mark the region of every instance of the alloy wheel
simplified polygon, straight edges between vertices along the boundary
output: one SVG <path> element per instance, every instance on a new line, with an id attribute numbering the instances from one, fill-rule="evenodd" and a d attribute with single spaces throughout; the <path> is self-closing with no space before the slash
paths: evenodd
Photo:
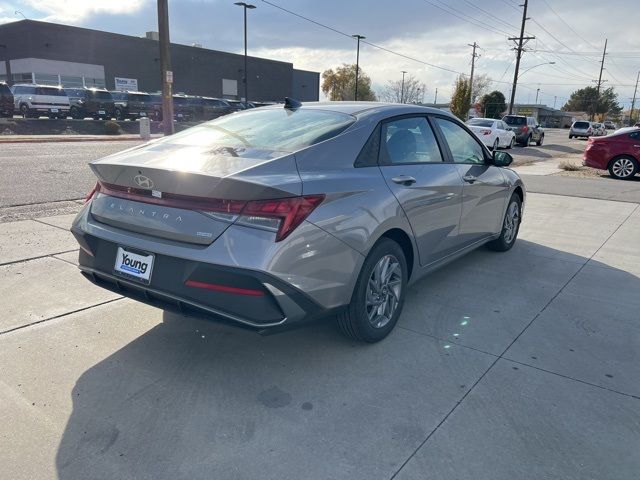
<path id="1" fill-rule="evenodd" d="M 621 158 L 617 160 L 612 164 L 612 170 L 615 176 L 619 178 L 626 178 L 633 174 L 634 168 L 634 164 L 630 159 L 626 158 Z"/>
<path id="2" fill-rule="evenodd" d="M 366 292 L 365 304 L 367 318 L 372 327 L 377 328 L 383 328 L 390 322 L 398 306 L 402 287 L 402 267 L 398 259 L 393 255 L 389 254 L 382 257 L 374 267 L 369 279 Z"/>
<path id="3" fill-rule="evenodd" d="M 510 204 L 506 213 L 505 219 L 504 232 L 504 241 L 508 244 L 514 240 L 517 233 L 520 219 L 520 214 L 519 207 L 517 202 L 513 201 Z"/>

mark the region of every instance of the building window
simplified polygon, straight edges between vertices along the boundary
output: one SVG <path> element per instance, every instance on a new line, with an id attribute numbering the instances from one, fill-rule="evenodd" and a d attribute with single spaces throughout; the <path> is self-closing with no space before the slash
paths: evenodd
<path id="1" fill-rule="evenodd" d="M 105 88 L 106 83 L 104 78 L 92 78 L 84 77 L 84 85 L 89 88 L 94 87 L 101 88 Z"/>
<path id="2" fill-rule="evenodd" d="M 33 83 L 33 80 L 32 73 L 12 73 L 13 83 Z"/>
<path id="3" fill-rule="evenodd" d="M 84 86 L 83 82 L 83 78 L 79 76 L 62 76 L 60 77 L 61 81 L 61 85 L 64 87 L 71 88 L 71 87 L 80 88 Z"/>
<path id="4" fill-rule="evenodd" d="M 37 84 L 48 85 L 60 85 L 60 79 L 59 75 L 48 74 L 40 73 L 35 73 L 35 81 Z"/>

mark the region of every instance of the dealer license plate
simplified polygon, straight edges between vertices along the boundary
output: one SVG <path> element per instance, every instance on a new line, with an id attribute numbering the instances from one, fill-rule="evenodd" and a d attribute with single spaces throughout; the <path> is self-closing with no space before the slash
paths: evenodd
<path id="1" fill-rule="evenodd" d="M 154 254 L 140 254 L 129 251 L 121 247 L 118 247 L 114 269 L 116 273 L 124 276 L 133 278 L 147 284 L 150 282 L 154 259 Z"/>

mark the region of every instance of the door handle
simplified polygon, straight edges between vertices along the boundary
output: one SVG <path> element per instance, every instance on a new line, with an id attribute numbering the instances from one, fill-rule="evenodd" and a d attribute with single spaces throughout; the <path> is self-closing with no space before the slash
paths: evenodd
<path id="1" fill-rule="evenodd" d="M 413 184 L 416 183 L 416 179 L 414 177 L 406 175 L 398 175 L 400 176 L 392 177 L 392 179 L 391 179 L 394 183 L 403 185 L 408 186 Z"/>
<path id="2" fill-rule="evenodd" d="M 474 183 L 477 179 L 477 177 L 472 175 L 465 175 L 463 178 L 464 181 L 468 183 Z"/>

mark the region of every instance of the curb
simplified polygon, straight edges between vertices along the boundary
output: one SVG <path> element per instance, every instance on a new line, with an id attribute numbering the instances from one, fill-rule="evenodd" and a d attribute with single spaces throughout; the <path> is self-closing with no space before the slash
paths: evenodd
<path id="1" fill-rule="evenodd" d="M 119 136 L 89 137 L 81 137 L 61 136 L 59 137 L 29 138 L 4 138 L 0 137 L 0 144 L 9 143 L 13 143 L 17 144 L 22 143 L 55 143 L 68 142 L 115 141 L 149 141 L 137 136 L 133 136 L 129 137 Z M 156 136 L 152 135 L 149 140 L 152 140 L 156 138 L 160 138 L 163 135 L 158 135 Z"/>

